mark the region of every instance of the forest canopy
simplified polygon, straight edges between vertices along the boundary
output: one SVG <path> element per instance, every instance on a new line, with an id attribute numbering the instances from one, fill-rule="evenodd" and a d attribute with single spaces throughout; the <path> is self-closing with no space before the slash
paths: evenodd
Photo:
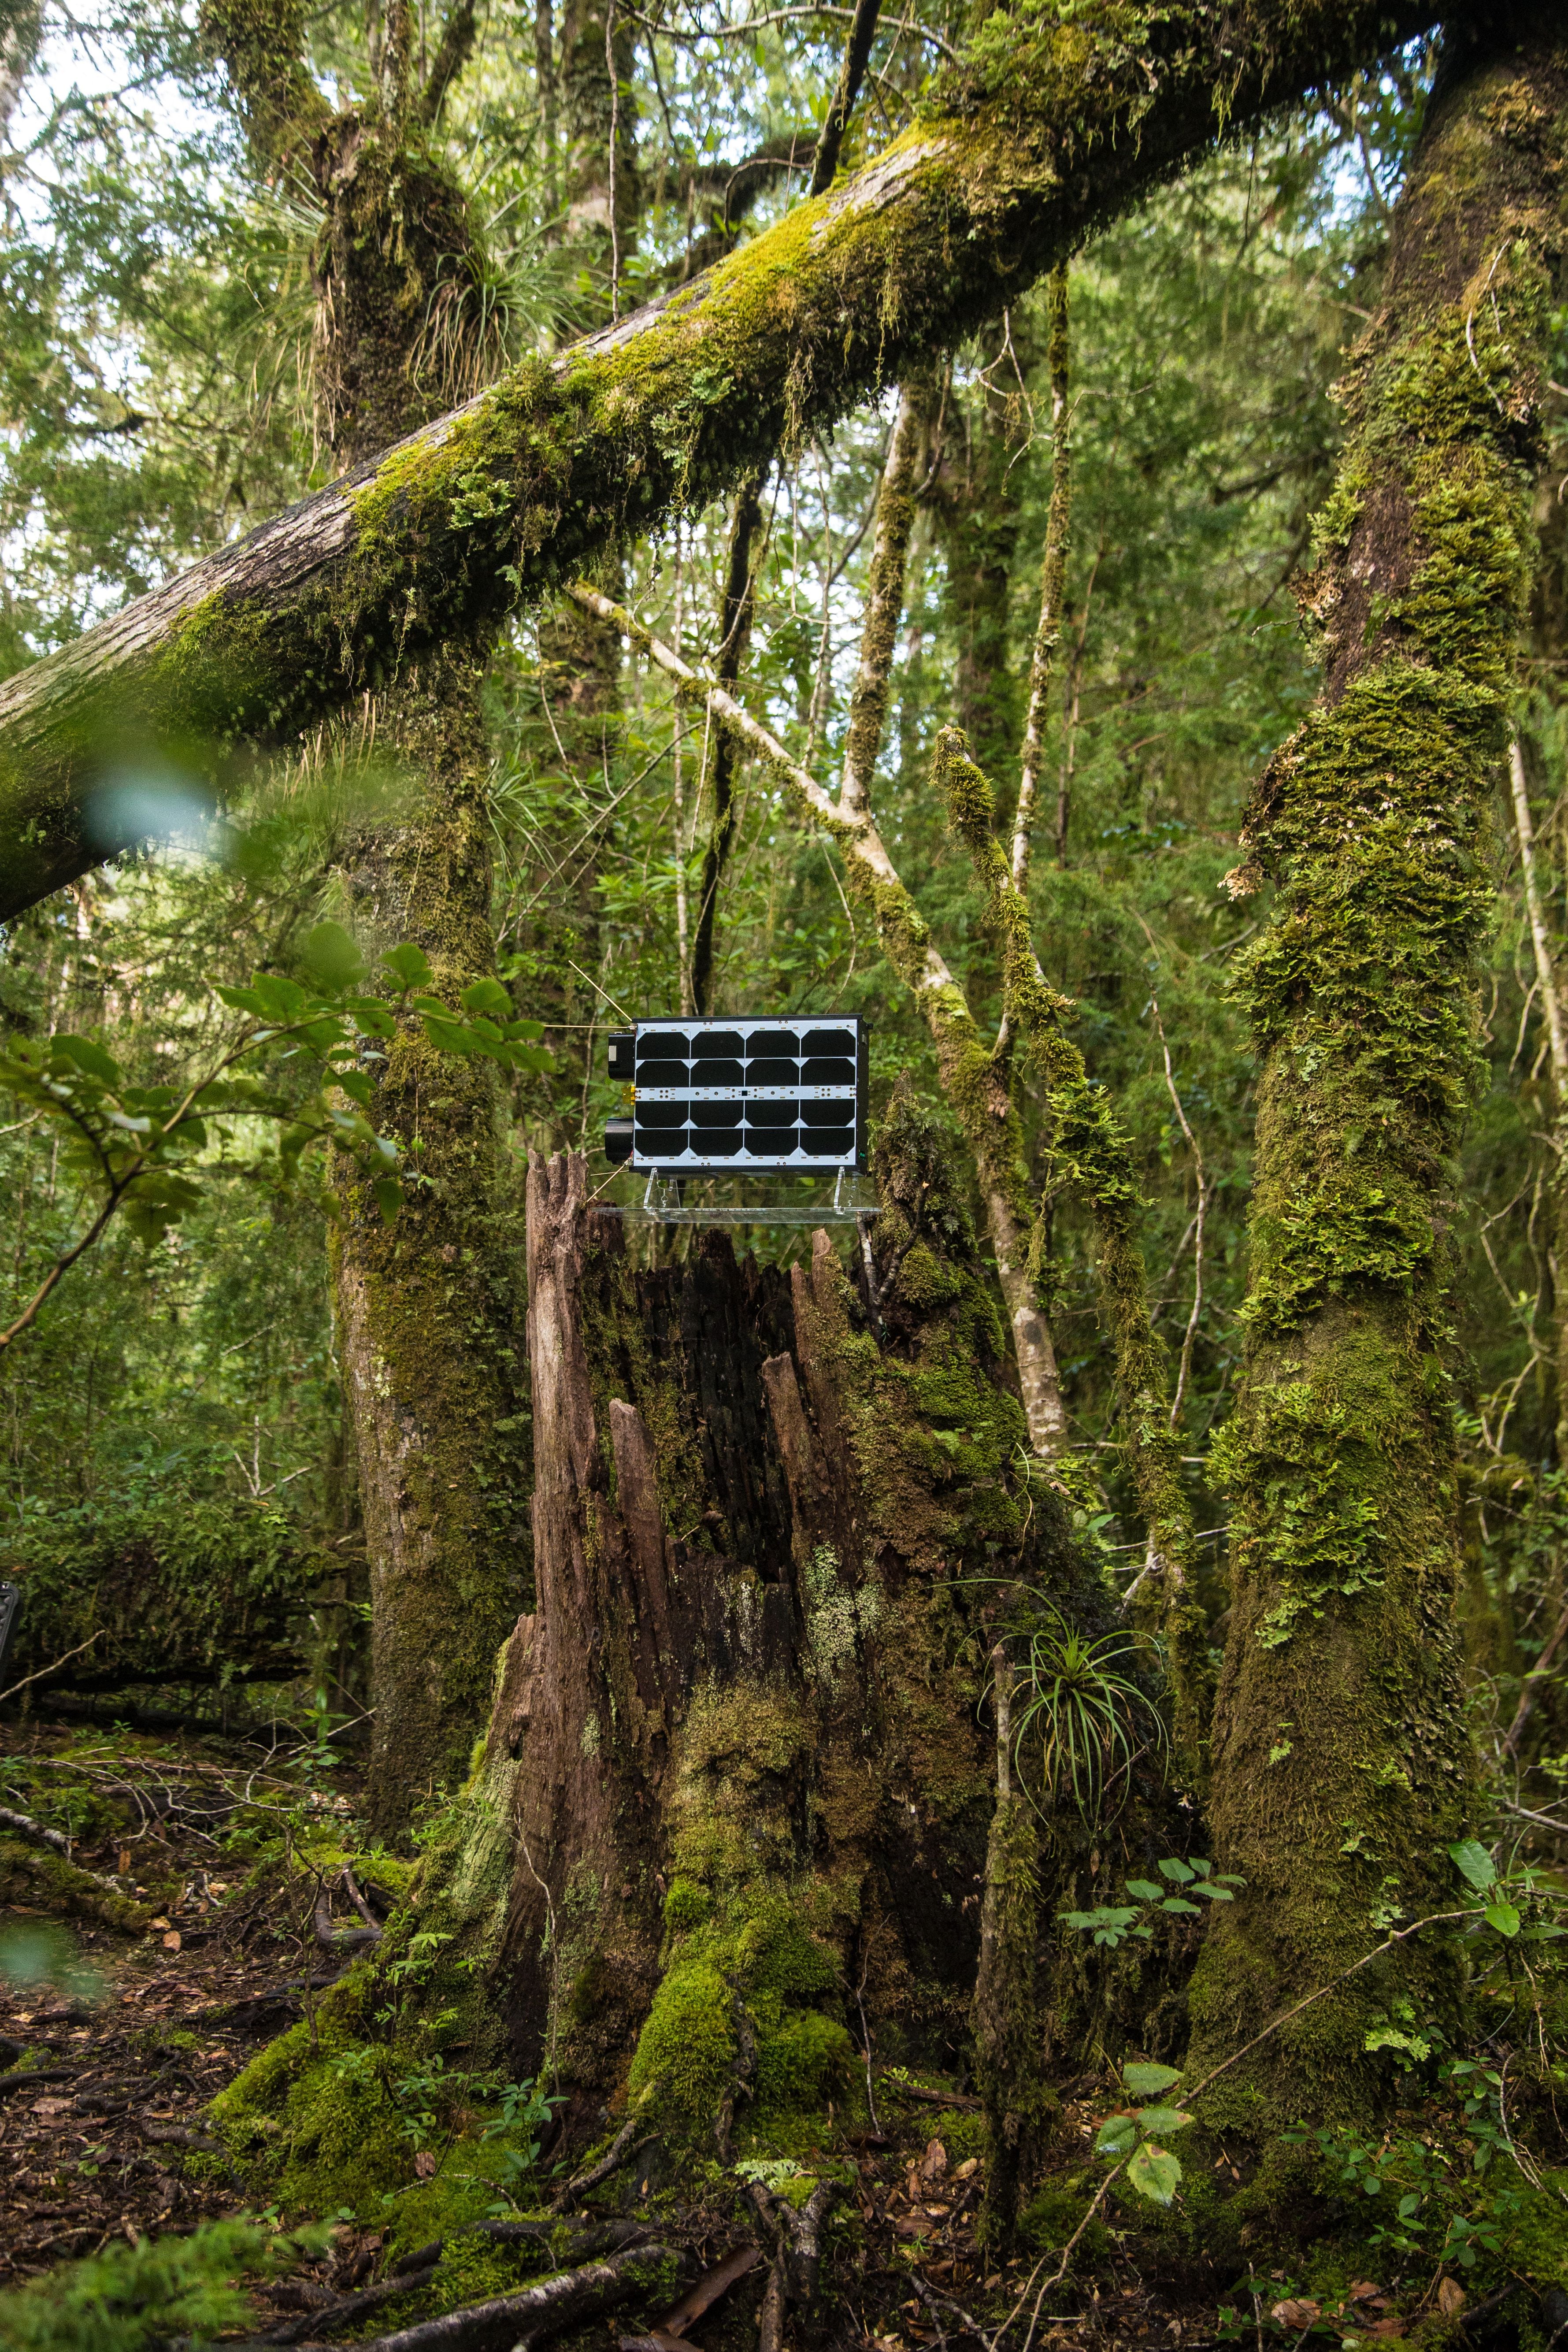
<path id="1" fill-rule="evenodd" d="M 672 0 L 301 8 L 296 0 L 0 0 L 0 1133 L 10 1257 L 0 1337 L 9 1654 L 0 1660 L 0 2105 L 18 2156 L 0 2337 L 39 2347 L 246 2340 L 763 2352 L 1397 2337 L 1542 2352 L 1568 2326 L 1568 1979 L 1564 1228 L 1568 20 L 1562 9 L 1088 0 L 905 8 Z M 609 1041 L 655 1015 L 719 1022 L 726 1042 L 858 1018 L 868 1037 L 863 1171 L 647 1179 L 604 1149 L 633 1103 Z"/>

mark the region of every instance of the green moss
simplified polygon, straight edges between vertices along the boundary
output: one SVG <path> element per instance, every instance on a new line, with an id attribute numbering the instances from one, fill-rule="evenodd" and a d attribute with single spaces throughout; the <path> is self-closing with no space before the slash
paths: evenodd
<path id="1" fill-rule="evenodd" d="M 1475 958 L 1490 917 L 1487 810 L 1506 735 L 1516 635 L 1528 588 L 1536 397 L 1549 272 L 1561 246 L 1562 70 L 1526 50 L 1456 82 L 1430 120 L 1394 223 L 1394 300 L 1373 326 L 1342 385 L 1350 435 L 1304 603 L 1322 641 L 1329 690 L 1262 776 L 1247 818 L 1240 889 L 1269 871 L 1279 885 L 1271 918 L 1235 973 L 1261 1051 L 1245 1382 L 1214 1463 L 1230 1495 L 1233 1611 L 1216 1735 L 1227 1761 L 1214 1815 L 1222 1864 L 1248 1879 L 1246 1895 L 1213 1924 L 1191 1992 L 1194 2074 L 1232 2054 L 1267 2017 L 1335 1979 L 1393 1927 L 1447 1907 L 1453 1894 L 1445 1845 L 1467 1825 L 1471 1760 L 1463 1714 L 1457 1608 L 1462 1565 L 1447 1365 L 1451 1160 L 1477 1082 Z M 1208 2121 L 1248 2139 L 1300 2116 L 1365 2122 L 1391 2095 L 1365 2045 L 1367 2028 L 1401 1998 L 1460 2037 L 1468 1975 L 1462 1956 L 1434 1929 L 1330 1992 L 1223 2075 L 1205 2102 Z M 1293 2192 L 1284 2152 L 1276 2149 L 1247 2194 L 1262 2213 Z"/>
<path id="2" fill-rule="evenodd" d="M 1019 2214 L 1017 2242 L 1027 2251 L 1041 2254 L 1058 2252 L 1067 2245 L 1084 2221 L 1091 2201 L 1092 2191 L 1086 2191 L 1081 2181 L 1053 2182 L 1037 2192 Z M 1085 2228 L 1073 2254 L 1073 2268 L 1080 2273 L 1091 2273 L 1105 2267 L 1113 2251 L 1110 2231 L 1098 2216 Z"/>
<path id="3" fill-rule="evenodd" d="M 153 1915 L 152 1907 L 100 1884 L 98 1878 L 67 1861 L 63 1856 L 16 1836 L 0 1836 L 0 1904 L 37 1907 L 61 1916 L 95 1920 L 131 1936 L 145 1932 Z"/>
<path id="4" fill-rule="evenodd" d="M 271 2043 L 212 2103 L 211 2116 L 224 2140 L 258 2185 L 268 2189 L 290 2213 L 315 2214 L 360 2204 L 401 2184 L 411 2174 L 413 2148 L 398 2134 L 401 2118 L 389 2091 L 385 2052 L 374 2050 L 365 2038 L 374 1984 L 370 1969 L 362 1964 L 322 1996 L 312 2018 L 301 2020 Z"/>
<path id="5" fill-rule="evenodd" d="M 747 1877 L 719 1900 L 710 1917 L 688 1927 L 670 1926 L 662 1979 L 633 2058 L 627 2089 L 686 2146 L 706 2147 L 726 2094 L 751 2099 L 754 2126 L 764 2134 L 795 2113 L 812 2113 L 849 2076 L 855 2046 L 836 2008 L 840 1982 L 839 1958 L 812 1923 L 824 1913 L 822 1891 L 808 1884 L 794 1891 Z"/>
<path id="6" fill-rule="evenodd" d="M 711 1915 L 711 1897 L 708 1890 L 689 1878 L 676 1876 L 670 1886 L 664 1904 L 664 1916 L 667 1929 L 672 1933 L 683 1933 L 703 1926 Z"/>

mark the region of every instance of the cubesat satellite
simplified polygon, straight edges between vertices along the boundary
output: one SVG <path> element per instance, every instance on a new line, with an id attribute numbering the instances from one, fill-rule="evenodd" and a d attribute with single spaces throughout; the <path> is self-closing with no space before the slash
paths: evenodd
<path id="1" fill-rule="evenodd" d="M 609 1075 L 634 1087 L 633 1117 L 606 1120 L 604 1147 L 609 1160 L 653 1176 L 754 1172 L 839 1173 L 867 1169 L 868 1030 L 859 1016 L 795 1019 L 649 1019 L 609 1037 Z"/>

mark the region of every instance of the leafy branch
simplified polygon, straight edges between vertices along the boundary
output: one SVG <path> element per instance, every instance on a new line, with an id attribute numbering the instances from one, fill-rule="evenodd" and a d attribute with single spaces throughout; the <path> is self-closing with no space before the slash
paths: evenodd
<path id="1" fill-rule="evenodd" d="M 1182 2178 L 1181 2161 L 1162 2144 L 1195 2120 L 1189 2109 L 1215 2081 L 1292 2021 L 1384 1955 L 1433 1925 L 1471 1922 L 1508 1939 L 1554 1940 L 1568 1933 L 1561 1925 L 1538 1914 L 1544 1901 L 1558 1899 L 1542 1874 L 1528 1864 L 1500 1875 L 1488 1849 L 1473 1839 L 1450 1845 L 1448 1854 L 1479 1902 L 1425 1916 L 1394 1932 L 1275 2018 L 1174 2101 L 1167 2097 L 1182 2081 L 1182 2069 L 1139 2062 L 1122 2067 L 1122 2082 L 1132 2101 L 1152 2101 L 1117 2110 L 1101 2121 L 1095 2153 L 1113 2158 L 1140 2195 L 1163 2207 L 1172 2202 Z M 1112 1948 L 1129 1935 L 1147 1939 L 1153 1933 L 1148 1919 L 1159 1912 L 1198 1912 L 1185 1895 L 1202 1893 L 1214 1901 L 1230 1901 L 1245 1882 L 1229 1874 L 1215 1875 L 1206 1862 L 1184 1864 L 1168 1857 L 1157 1865 L 1163 1877 L 1183 1890 L 1174 1895 L 1151 1881 L 1129 1881 L 1125 1890 L 1135 1905 L 1059 1915 L 1067 1925 Z"/>
<path id="2" fill-rule="evenodd" d="M 347 1155 L 370 1182 L 381 1214 L 390 1223 L 403 1203 L 397 1144 L 371 1119 L 378 1048 L 414 1023 L 437 1050 L 534 1072 L 553 1067 L 538 1023 L 515 1018 L 507 991 L 494 978 L 480 979 L 461 991 L 456 1010 L 434 992 L 434 973 L 422 950 L 405 942 L 381 958 L 381 991 L 366 989 L 369 972 L 348 933 L 330 921 L 317 926 L 302 945 L 306 982 L 258 973 L 247 987 L 216 987 L 219 1001 L 247 1018 L 200 1075 L 187 1084 L 141 1084 L 98 1039 L 73 1033 L 14 1037 L 0 1047 L 0 1087 L 56 1130 L 65 1170 L 97 1203 L 86 1229 L 55 1261 L 0 1339 L 3 1349 L 31 1326 L 63 1277 L 120 1216 L 137 1240 L 151 1246 L 202 1201 L 199 1174 L 217 1131 L 240 1118 L 271 1120 L 279 1129 L 277 1171 L 285 1183 L 298 1182 L 306 1154 L 331 1147 Z M 305 1096 L 279 1088 L 247 1064 L 276 1049 L 308 1055 L 318 1066 L 317 1083 Z M 327 1214 L 341 1213 L 330 1191 L 317 1195 Z"/>

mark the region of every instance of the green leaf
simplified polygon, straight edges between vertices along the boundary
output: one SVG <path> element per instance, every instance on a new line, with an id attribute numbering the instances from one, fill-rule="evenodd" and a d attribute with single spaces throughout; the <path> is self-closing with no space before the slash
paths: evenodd
<path id="1" fill-rule="evenodd" d="M 387 1000 L 375 996 L 356 995 L 345 1000 L 344 1010 L 352 1014 L 361 1030 L 367 1035 L 383 1040 L 395 1038 L 396 1030 L 392 1006 Z"/>
<path id="2" fill-rule="evenodd" d="M 1130 2115 L 1115 2115 L 1106 2119 L 1100 2126 L 1095 2145 L 1097 2154 L 1121 2156 L 1127 2154 L 1137 2143 L 1139 2136 L 1135 2119 Z"/>
<path id="3" fill-rule="evenodd" d="M 299 1020 L 308 1010 L 309 1001 L 306 992 L 296 982 L 278 975 L 258 975 L 253 982 L 253 992 L 258 1001 L 264 1018 L 281 1025 L 289 1025 Z"/>
<path id="4" fill-rule="evenodd" d="M 462 1009 L 471 1015 L 489 1014 L 500 1021 L 510 1021 L 512 1013 L 511 1001 L 504 986 L 493 978 L 487 977 L 471 983 L 460 992 L 459 1001 Z"/>
<path id="5" fill-rule="evenodd" d="M 1122 2079 L 1127 2088 L 1136 2098 L 1152 2098 L 1172 2088 L 1182 2080 L 1181 2071 L 1160 2063 L 1138 2062 L 1123 2065 Z"/>
<path id="6" fill-rule="evenodd" d="M 120 1065 L 100 1044 L 83 1036 L 67 1034 L 55 1036 L 52 1042 L 55 1055 L 75 1065 L 87 1075 L 110 1087 L 120 1084 L 121 1073 Z"/>
<path id="7" fill-rule="evenodd" d="M 1142 2142 L 1135 2151 L 1128 2165 L 1128 2179 L 1140 2195 L 1163 2207 L 1171 2205 L 1182 2177 L 1182 2167 L 1176 2158 L 1150 2142 Z"/>
<path id="8" fill-rule="evenodd" d="M 1191 1857 L 1191 1867 L 1200 1879 L 1207 1879 L 1212 1872 L 1212 1864 L 1207 1858 Z"/>
<path id="9" fill-rule="evenodd" d="M 1560 1938 L 1568 1934 L 1568 1930 L 1560 1926 L 1545 1922 L 1537 1922 L 1523 1929 L 1521 1940 L 1538 1941 Z"/>
<path id="10" fill-rule="evenodd" d="M 339 995 L 364 977 L 365 966 L 358 947 L 350 933 L 339 923 L 328 919 L 315 926 L 300 944 L 300 960 L 302 970 L 315 987 L 331 995 Z"/>
<path id="11" fill-rule="evenodd" d="M 1161 1910 L 1166 1913 L 1200 1916 L 1201 1906 L 1180 1897 L 1166 1897 L 1160 1905 Z"/>
<path id="12" fill-rule="evenodd" d="M 215 983 L 214 992 L 224 1003 L 234 1009 L 247 1012 L 260 1017 L 267 1017 L 261 999 L 254 988 L 236 987 Z"/>
<path id="13" fill-rule="evenodd" d="M 1156 2138 L 1170 2136 L 1190 2126 L 1194 2119 L 1191 2116 L 1167 2105 L 1154 2105 L 1139 2110 L 1138 2120 L 1144 2133 Z"/>
<path id="14" fill-rule="evenodd" d="M 1161 1885 L 1142 1879 L 1127 1881 L 1125 1892 L 1142 1902 L 1158 1901 L 1163 1897 L 1164 1890 Z"/>
<path id="15" fill-rule="evenodd" d="M 384 1223 L 390 1224 L 395 1221 L 403 1203 L 403 1188 L 397 1178 L 391 1176 L 383 1176 L 375 1179 L 373 1189 L 378 1208 Z"/>
<path id="16" fill-rule="evenodd" d="M 433 981 L 433 973 L 427 959 L 418 946 L 405 942 L 388 951 L 382 960 L 384 967 L 407 990 L 427 988 Z"/>
<path id="17" fill-rule="evenodd" d="M 1211 1882 L 1198 1881 L 1190 1889 L 1190 1893 L 1201 1895 L 1212 1902 L 1229 1902 L 1236 1899 L 1231 1889 Z"/>
<path id="18" fill-rule="evenodd" d="M 1175 1857 L 1164 1857 L 1158 1862 L 1157 1867 L 1163 1877 L 1171 1882 L 1179 1885 L 1189 1885 L 1196 1874 L 1184 1861 Z"/>
<path id="19" fill-rule="evenodd" d="M 1485 1922 L 1502 1937 L 1512 1938 L 1518 1935 L 1521 1924 L 1521 1915 L 1511 1904 L 1500 1900 L 1489 1906 L 1484 1912 Z"/>
<path id="20" fill-rule="evenodd" d="M 1447 1850 L 1451 1858 L 1469 1885 L 1479 1892 L 1484 1892 L 1493 1885 L 1496 1877 L 1496 1870 L 1489 1853 L 1477 1841 L 1472 1839 L 1451 1844 Z"/>
<path id="21" fill-rule="evenodd" d="M 420 1017 L 427 1040 L 439 1050 L 465 1055 L 476 1050 L 472 1034 L 466 1024 L 457 1022 L 449 1014 L 438 1017 L 422 1010 Z"/>

